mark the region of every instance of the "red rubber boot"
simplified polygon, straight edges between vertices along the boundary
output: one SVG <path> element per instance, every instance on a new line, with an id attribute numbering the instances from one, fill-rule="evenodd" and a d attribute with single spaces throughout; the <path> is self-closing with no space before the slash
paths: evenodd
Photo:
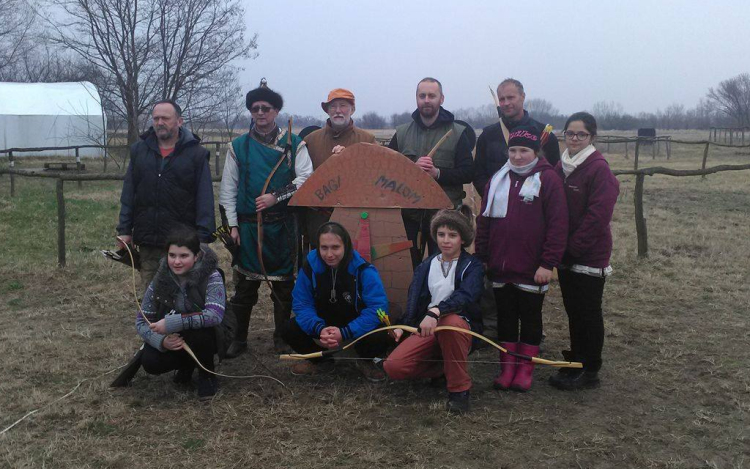
<path id="1" fill-rule="evenodd" d="M 510 387 L 516 373 L 517 365 L 517 358 L 504 352 L 500 352 L 499 357 L 501 368 L 501 372 L 496 377 L 493 383 L 493 388 L 497 390 L 508 390 Z M 515 343 L 501 342 L 500 345 L 510 352 L 516 352 L 519 343 Z"/>
<path id="2" fill-rule="evenodd" d="M 535 364 L 532 361 L 519 358 L 516 374 L 510 386 L 511 389 L 516 391 L 525 392 L 530 389 L 533 379 L 533 372 Z M 517 353 L 533 357 L 538 356 L 539 350 L 539 346 L 529 345 L 530 344 L 518 343 Z"/>

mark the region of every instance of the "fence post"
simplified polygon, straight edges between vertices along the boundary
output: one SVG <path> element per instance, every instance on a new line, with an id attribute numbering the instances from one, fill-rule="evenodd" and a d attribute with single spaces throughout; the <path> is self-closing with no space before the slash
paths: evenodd
<path id="1" fill-rule="evenodd" d="M 741 132 L 742 143 L 741 143 L 744 147 L 745 143 L 745 129 L 743 128 Z"/>
<path id="2" fill-rule="evenodd" d="M 216 143 L 215 146 L 216 146 L 215 159 L 215 175 L 219 177 L 219 169 L 220 147 L 221 143 Z"/>
<path id="3" fill-rule="evenodd" d="M 108 149 L 105 141 L 105 145 L 103 148 L 104 152 L 103 171 L 105 173 L 107 172 L 108 158 Z"/>
<path id="4" fill-rule="evenodd" d="M 641 138 L 640 137 L 636 137 L 635 149 L 634 160 L 634 170 L 638 170 L 639 155 Z"/>
<path id="5" fill-rule="evenodd" d="M 641 173 L 636 175 L 635 200 L 634 198 L 635 208 L 635 215 L 638 249 L 638 257 L 644 258 L 648 256 L 648 250 L 647 231 L 646 220 L 643 209 L 643 195 L 645 174 Z"/>
<path id="6" fill-rule="evenodd" d="M 80 174 L 81 168 L 80 148 L 76 146 L 75 150 L 76 160 L 76 165 L 77 173 Z M 78 189 L 82 188 L 82 181 L 78 179 Z"/>
<path id="7" fill-rule="evenodd" d="M 10 176 L 10 193 L 11 197 L 15 197 L 15 176 L 12 172 L 9 176 Z M 12 171 L 13 170 L 15 165 L 15 161 L 11 150 L 8 154 L 9 160 L 9 167 Z"/>
<path id="8" fill-rule="evenodd" d="M 667 138 L 667 139 L 665 142 L 667 159 L 668 161 L 671 157 L 671 136 Z"/>
<path id="9" fill-rule="evenodd" d="M 57 232 L 58 256 L 58 266 L 62 268 L 66 266 L 65 241 L 65 211 L 64 188 L 64 179 L 58 178 L 56 185 L 57 206 L 58 228 Z"/>
<path id="10" fill-rule="evenodd" d="M 652 159 L 655 160 L 657 152 L 657 147 L 659 143 L 659 140 L 655 137 L 653 138 L 651 142 L 652 142 Z"/>
<path id="11" fill-rule="evenodd" d="M 606 150 L 609 155 L 610 152 L 610 142 L 608 137 L 607 146 L 607 150 Z"/>
<path id="12" fill-rule="evenodd" d="M 625 158 L 628 159 L 629 159 L 629 147 L 628 145 L 629 143 L 626 139 L 625 144 Z"/>
<path id="13" fill-rule="evenodd" d="M 729 132 L 729 144 L 732 145 L 733 145 L 733 143 L 734 129 L 730 129 Z"/>
<path id="14" fill-rule="evenodd" d="M 707 160 L 709 151 L 709 148 L 710 142 L 706 142 L 705 146 L 704 151 L 701 169 L 705 170 L 707 164 Z M 706 175 L 702 175 L 702 179 L 706 179 Z"/>

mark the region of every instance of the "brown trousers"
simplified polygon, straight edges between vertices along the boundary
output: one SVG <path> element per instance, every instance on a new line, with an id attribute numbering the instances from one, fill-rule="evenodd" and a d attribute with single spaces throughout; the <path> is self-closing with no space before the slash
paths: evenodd
<path id="1" fill-rule="evenodd" d="M 448 392 L 461 392 L 469 390 L 472 384 L 468 369 L 468 357 L 472 342 L 472 336 L 453 331 L 440 331 L 428 337 L 412 335 L 403 341 L 388 357 L 384 363 L 384 369 L 390 378 L 396 380 L 406 379 L 435 378 L 445 374 Z M 470 330 L 469 324 L 462 318 L 456 314 L 440 315 L 437 326 L 451 326 Z"/>

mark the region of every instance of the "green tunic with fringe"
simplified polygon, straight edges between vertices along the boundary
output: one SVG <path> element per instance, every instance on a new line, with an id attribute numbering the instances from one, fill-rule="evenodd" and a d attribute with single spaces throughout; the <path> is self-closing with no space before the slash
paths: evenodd
<path id="1" fill-rule="evenodd" d="M 288 131 L 276 140 L 278 145 L 260 143 L 248 133 L 234 140 L 232 144 L 239 168 L 239 179 L 237 199 L 237 214 L 241 241 L 239 258 L 237 267 L 239 272 L 253 280 L 265 280 L 258 257 L 258 225 L 255 200 L 260 195 L 267 178 L 283 154 L 287 154 L 272 178 L 265 193 L 271 193 L 290 185 L 295 177 L 295 157 L 299 144 L 303 141 L 296 135 L 292 133 L 292 148 L 285 153 Z M 280 281 L 293 279 L 297 256 L 297 227 L 295 215 L 288 206 L 288 200 L 284 200 L 261 212 L 263 235 L 262 251 L 264 267 L 269 280 Z"/>

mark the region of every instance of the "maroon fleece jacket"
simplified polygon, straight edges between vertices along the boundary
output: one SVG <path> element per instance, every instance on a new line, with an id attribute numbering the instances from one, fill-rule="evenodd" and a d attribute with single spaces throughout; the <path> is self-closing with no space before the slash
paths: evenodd
<path id="1" fill-rule="evenodd" d="M 610 169 L 607 160 L 597 151 L 592 154 L 565 179 L 561 163 L 557 164 L 556 171 L 563 179 L 569 214 L 569 226 L 567 247 L 563 260 L 564 265 L 579 264 L 603 269 L 609 265 L 612 248 L 611 222 L 614 208 L 619 194 L 619 182 Z"/>
<path id="2" fill-rule="evenodd" d="M 477 234 L 475 244 L 476 255 L 488 265 L 487 272 L 488 278 L 495 282 L 535 285 L 534 275 L 540 266 L 551 270 L 559 264 L 565 251 L 568 229 L 568 215 L 561 178 L 545 159 L 541 159 L 529 175 L 522 177 L 510 171 L 511 184 L 506 218 L 492 218 L 482 216 L 488 201 L 493 195 L 489 194 L 490 182 L 485 188 L 481 211 L 477 221 Z M 532 202 L 525 202 L 519 193 L 524 181 L 539 171 L 541 187 L 539 197 L 535 197 Z"/>

